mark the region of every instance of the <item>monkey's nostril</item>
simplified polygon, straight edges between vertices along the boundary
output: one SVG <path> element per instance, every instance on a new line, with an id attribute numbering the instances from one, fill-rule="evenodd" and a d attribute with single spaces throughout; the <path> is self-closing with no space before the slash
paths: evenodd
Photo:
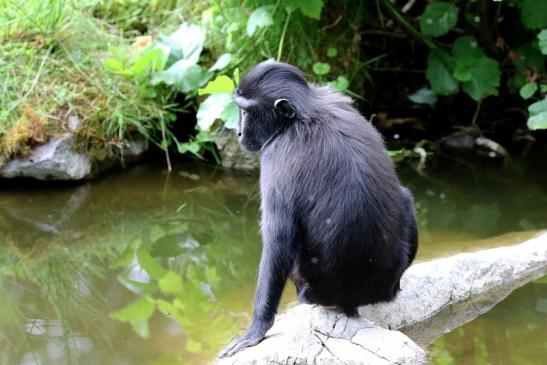
<path id="1" fill-rule="evenodd" d="M 239 132 L 237 133 L 238 137 L 241 137 L 241 132 Z"/>

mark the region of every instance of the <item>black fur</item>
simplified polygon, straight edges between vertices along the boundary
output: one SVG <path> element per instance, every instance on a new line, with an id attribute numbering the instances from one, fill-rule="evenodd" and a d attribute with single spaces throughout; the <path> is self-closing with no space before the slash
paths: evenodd
<path id="1" fill-rule="evenodd" d="M 380 135 L 351 105 L 351 99 L 326 87 L 318 87 L 307 83 L 300 70 L 289 64 L 266 62 L 258 65 L 245 76 L 233 98 L 247 111 L 240 120 L 238 131 L 241 144 L 250 151 L 262 149 L 260 182 L 262 201 L 261 231 L 264 242 L 255 301 L 254 319 L 246 335 L 236 340 L 226 348 L 222 355 L 230 355 L 245 347 L 258 343 L 272 324 L 286 280 L 290 277 L 296 284 L 299 301 L 337 307 L 349 315 L 357 315 L 357 306 L 392 300 L 398 291 L 401 275 L 414 259 L 417 248 L 417 231 L 413 199 L 409 191 L 401 186 Z M 296 114 L 289 119 L 274 106 L 277 99 L 286 99 Z"/>

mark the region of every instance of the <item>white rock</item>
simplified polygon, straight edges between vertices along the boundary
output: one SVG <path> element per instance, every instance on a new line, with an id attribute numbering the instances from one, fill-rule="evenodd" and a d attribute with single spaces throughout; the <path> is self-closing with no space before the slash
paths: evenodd
<path id="1" fill-rule="evenodd" d="M 344 314 L 315 305 L 299 305 L 278 316 L 266 339 L 256 346 L 244 350 L 231 357 L 217 360 L 218 365 L 233 364 L 420 364 L 425 362 L 426 354 L 413 340 L 425 346 L 445 332 L 463 324 L 488 310 L 518 287 L 547 273 L 547 233 L 519 245 L 492 249 L 470 253 L 466 253 L 413 265 L 405 274 L 402 281 L 402 290 L 394 302 L 360 307 L 360 318 L 349 318 Z"/>

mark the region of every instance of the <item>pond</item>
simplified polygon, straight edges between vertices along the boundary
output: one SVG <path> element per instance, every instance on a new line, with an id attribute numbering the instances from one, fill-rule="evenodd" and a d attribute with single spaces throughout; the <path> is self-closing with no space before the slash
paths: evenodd
<path id="1" fill-rule="evenodd" d="M 258 263 L 261 247 L 258 231 L 259 193 L 256 176 L 224 171 L 210 166 L 192 164 L 177 166 L 170 175 L 158 166 L 144 165 L 82 185 L 74 186 L 25 187 L 1 186 L 0 198 L 0 364 L 206 364 L 237 333 L 245 328 L 250 318 Z M 547 186 L 528 178 L 484 178 L 478 173 L 456 171 L 441 177 L 425 177 L 410 171 L 401 173 L 402 180 L 415 193 L 420 224 L 420 245 L 418 261 L 457 252 L 520 242 L 547 227 Z M 547 281 L 542 279 L 522 287 L 488 313 L 440 338 L 430 347 L 433 364 L 541 364 L 547 355 Z M 294 303 L 294 289 L 288 285 L 281 304 L 285 307 Z"/>

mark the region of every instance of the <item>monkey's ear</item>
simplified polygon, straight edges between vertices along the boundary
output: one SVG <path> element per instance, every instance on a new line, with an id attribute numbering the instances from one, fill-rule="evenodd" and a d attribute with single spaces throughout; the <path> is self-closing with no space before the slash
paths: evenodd
<path id="1" fill-rule="evenodd" d="M 287 118 L 290 119 L 294 118 L 295 114 L 295 109 L 290 103 L 287 99 L 276 99 L 274 103 L 274 108 L 278 110 L 281 114 L 282 115 Z"/>

